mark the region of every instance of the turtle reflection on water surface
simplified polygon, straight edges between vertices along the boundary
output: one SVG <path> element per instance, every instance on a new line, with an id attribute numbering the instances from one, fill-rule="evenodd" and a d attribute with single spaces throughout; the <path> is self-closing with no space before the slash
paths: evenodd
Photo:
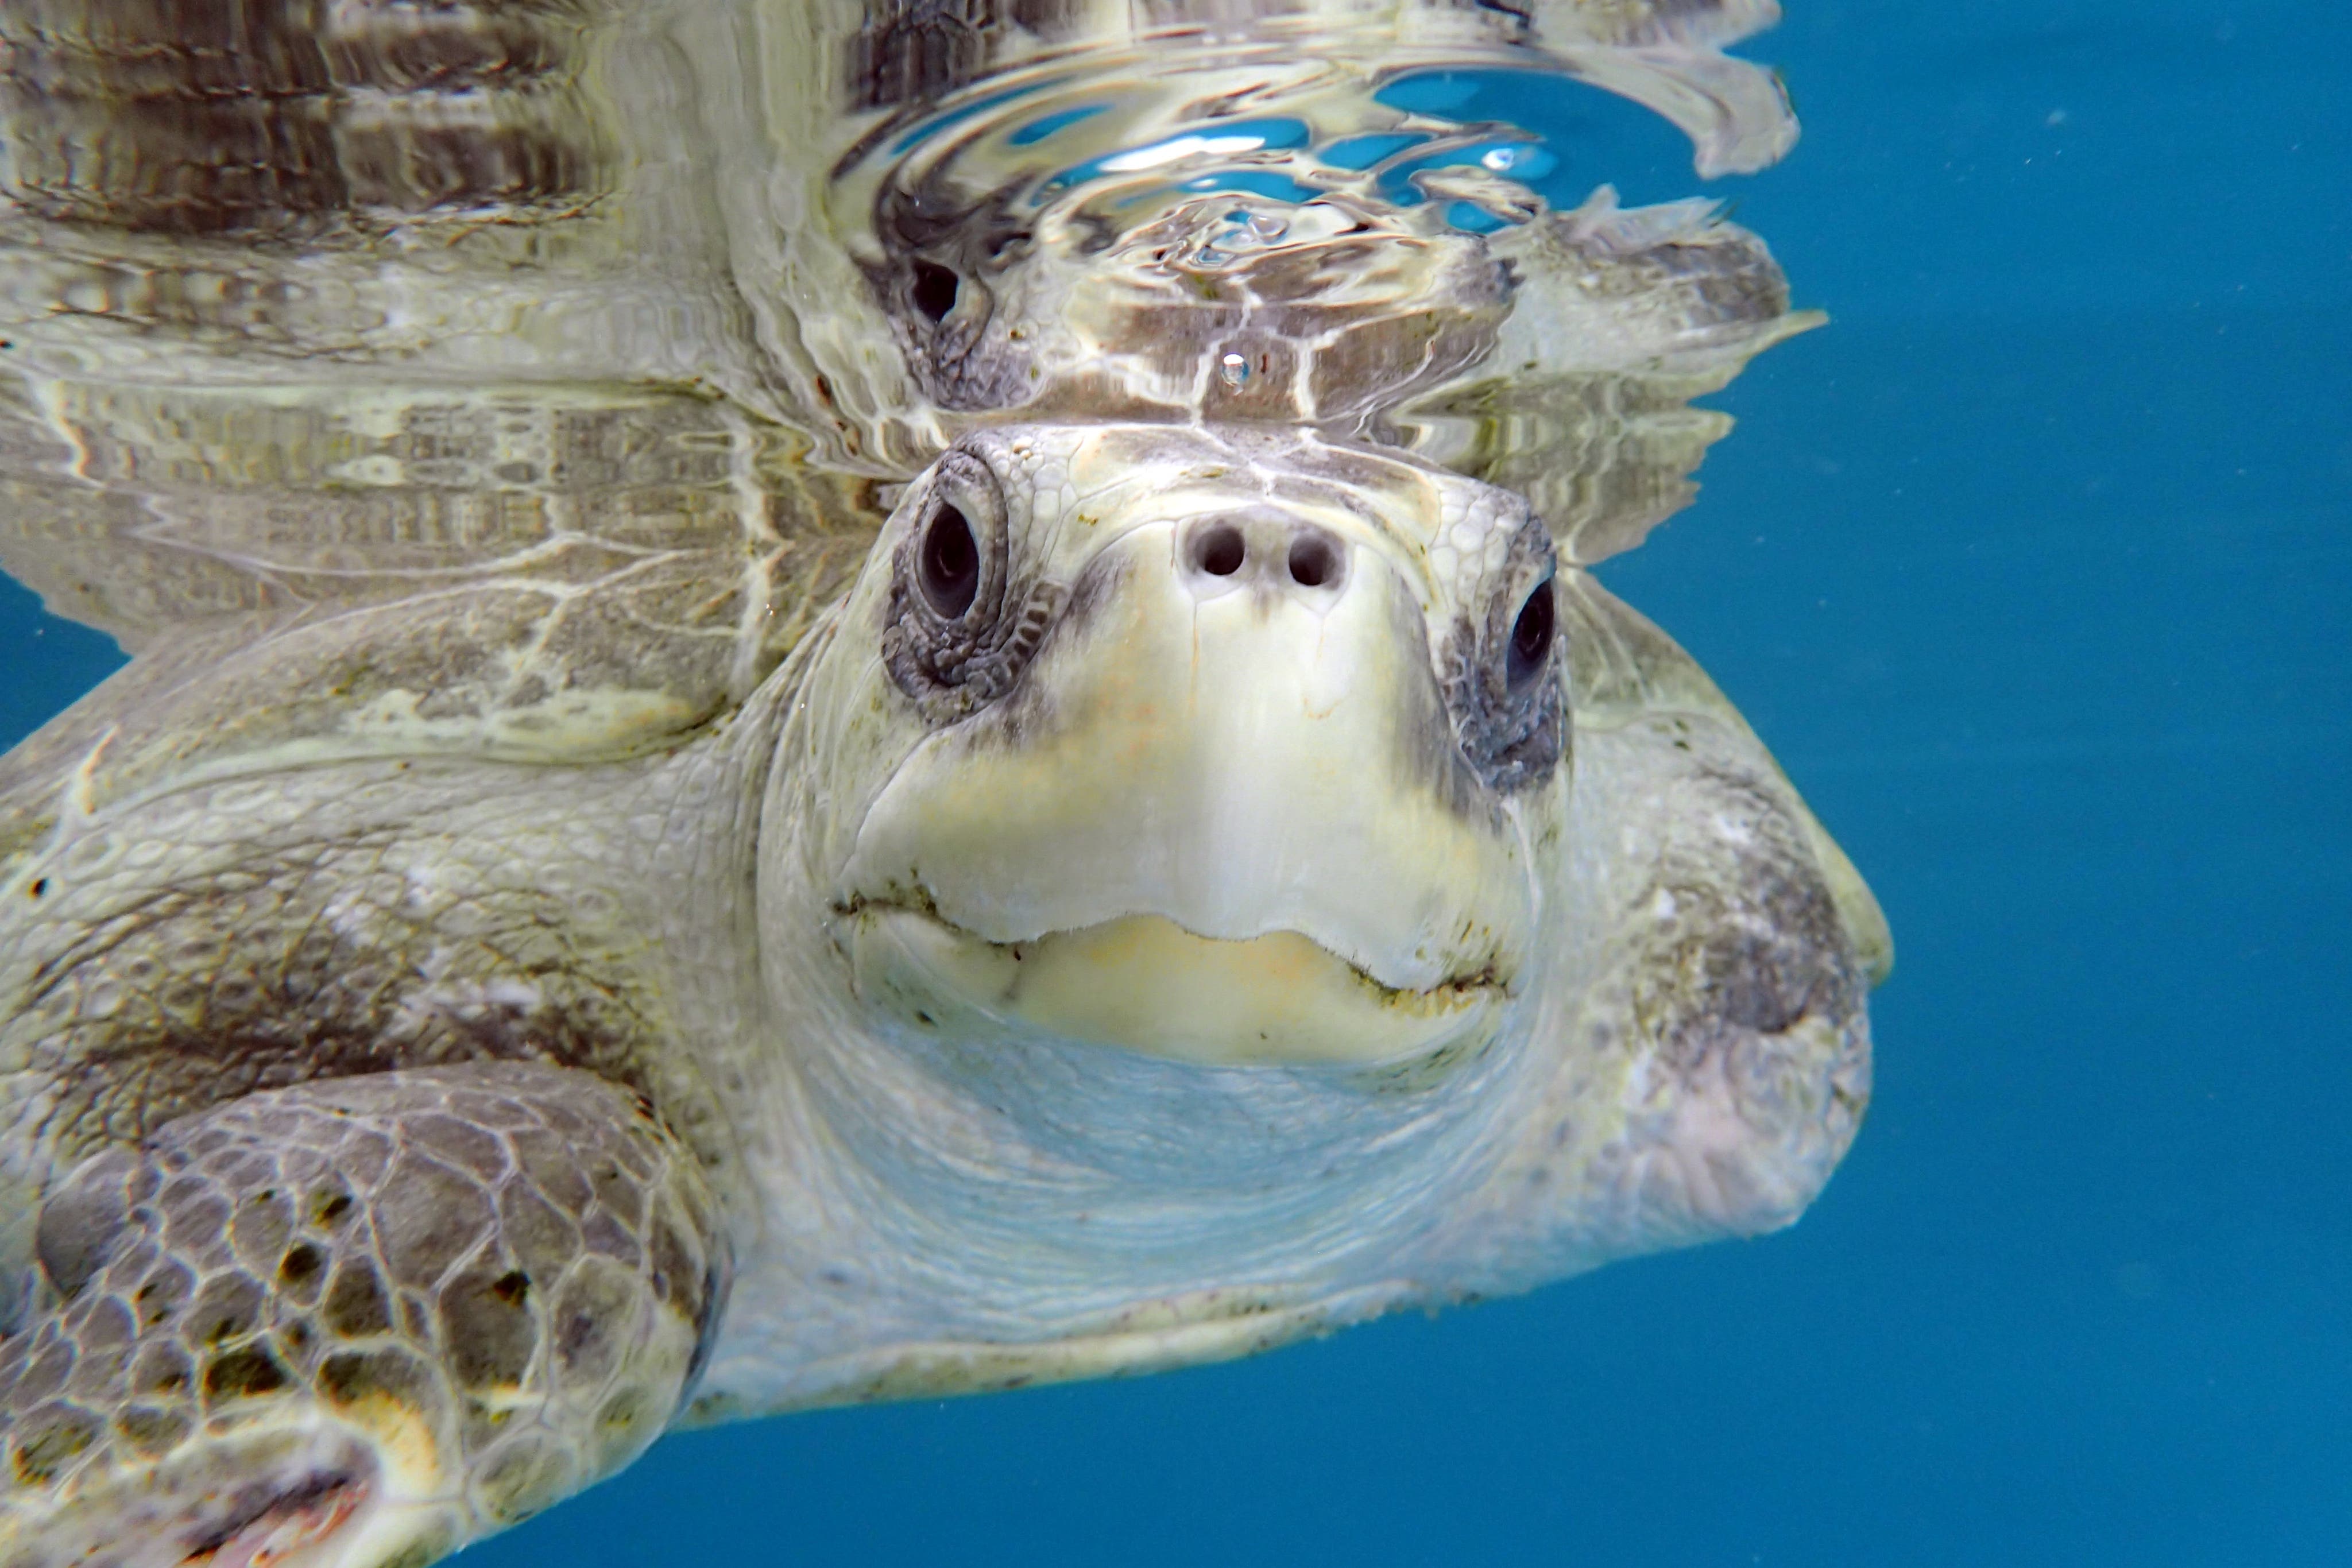
<path id="1" fill-rule="evenodd" d="M 1864 998 L 1889 950 L 1871 897 L 1735 713 L 1678 648 L 1586 573 L 1679 506 L 1722 417 L 1687 407 L 1803 318 L 1760 243 L 1696 204 L 1551 211 L 1518 179 L 1551 156 L 1531 132 L 1412 108 L 1432 72 L 1538 68 L 1651 104 L 1692 131 L 1705 173 L 1768 163 L 1794 134 L 1770 78 L 1717 50 L 1769 17 L 1766 4 L 940 4 L 257 8 L 211 44 L 175 1 L 43 0 L 6 15 L 0 558 L 57 611 L 114 633 L 133 662 L 0 764 L 0 1563 L 420 1565 L 611 1474 L 671 1423 L 1161 1367 L 1244 1354 L 1396 1308 L 1524 1289 L 1623 1255 L 1789 1223 L 1852 1140 L 1870 1082 Z"/>

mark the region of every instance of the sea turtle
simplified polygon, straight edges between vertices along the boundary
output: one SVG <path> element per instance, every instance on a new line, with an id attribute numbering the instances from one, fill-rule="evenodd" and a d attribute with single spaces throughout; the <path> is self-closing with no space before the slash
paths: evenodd
<path id="1" fill-rule="evenodd" d="M 11 8 L 13 377 L 0 389 L 1 556 L 56 609 L 118 634 L 134 662 L 0 765 L 0 1563 L 422 1564 L 613 1472 L 672 1423 L 1147 1369 L 1244 1354 L 1392 1310 L 1524 1289 L 1622 1255 L 1789 1223 L 1852 1140 L 1869 1092 L 1866 995 L 1889 950 L 1871 897 L 1744 723 L 1685 653 L 1584 570 L 1672 510 L 1718 419 L 1683 407 L 1803 319 L 1758 241 L 1694 206 L 1553 214 L 1486 181 L 1481 139 L 1368 107 L 1381 61 L 1543 64 L 1726 109 L 1702 150 L 1786 145 L 1766 78 L 1715 52 L 1759 6 L 1297 5 L 1256 32 L 1220 4 L 774 4 L 646 19 L 587 7 L 244 7 L 237 36 L 175 56 L 111 7 Z M 808 135 L 762 190 L 802 219 L 651 189 L 689 113 L 741 129 L 700 171 Z M 238 179 L 148 179 L 174 90 L 253 133 Z M 1288 69 L 1318 26 L 1328 45 L 1294 94 L 1305 132 L 1234 131 L 1234 74 Z M 1423 148 L 1420 201 L 1306 155 L 1355 124 Z M 1326 181 L 1303 196 L 1170 181 L 1108 201 L 1087 177 L 1200 168 L 1195 153 Z M 515 116 L 399 100 L 496 77 L 487 60 L 561 78 Z M 122 117 L 121 159 L 44 158 L 41 135 L 81 111 Z M 1148 44 L 1157 88 L 1080 124 L 1066 100 L 1126 80 Z M 743 58 L 818 68 L 779 104 L 745 95 Z M 670 250 L 636 256 L 649 203 L 680 231 Z M 666 335 L 632 315 L 671 276 Z"/>

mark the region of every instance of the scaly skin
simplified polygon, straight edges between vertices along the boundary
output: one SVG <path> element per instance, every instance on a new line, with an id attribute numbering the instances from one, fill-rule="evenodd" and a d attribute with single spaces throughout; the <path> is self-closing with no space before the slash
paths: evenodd
<path id="1" fill-rule="evenodd" d="M 12 1568 L 277 1562 L 327 1543 L 339 1563 L 420 1563 L 535 1511 L 627 1463 L 665 1427 L 697 1370 L 728 1293 L 730 1250 L 713 1193 L 698 1162 L 627 1092 L 577 1070 L 488 1062 L 335 1081 L 248 1095 L 92 1157 L 52 1196 L 42 1215 L 40 1260 L 61 1304 L 0 1347 L 0 1561 Z"/>
<path id="2" fill-rule="evenodd" d="M 358 1567 L 427 1561 L 610 1473 L 668 1424 L 720 1322 L 739 1176 L 714 1097 L 679 1041 L 724 1009 L 728 869 L 748 835 L 741 751 L 763 752 L 758 719 L 746 716 L 663 758 L 556 772 L 509 764 L 422 760 L 259 770 L 100 806 L 72 802 L 0 900 L 0 1095 L 15 1374 L 0 1395 L 0 1563 L 165 1564 L 202 1556 Z M 321 1171 L 349 1177 L 348 1208 L 317 1183 Z M 661 958 L 691 955 L 683 984 Z"/>

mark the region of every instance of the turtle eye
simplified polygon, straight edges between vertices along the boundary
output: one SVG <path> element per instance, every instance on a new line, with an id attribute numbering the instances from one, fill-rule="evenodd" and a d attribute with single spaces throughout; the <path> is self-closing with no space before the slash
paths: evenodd
<path id="1" fill-rule="evenodd" d="M 985 457 L 961 444 L 944 453 L 894 525 L 905 527 L 892 555 L 890 589 L 881 632 L 881 652 L 892 679 L 931 723 L 949 723 L 968 716 L 1010 691 L 1053 623 L 1065 591 L 1022 559 L 1002 485 Z"/>
<path id="2" fill-rule="evenodd" d="M 1506 688 L 1515 694 L 1524 689 L 1542 673 L 1553 643 L 1556 627 L 1556 608 L 1551 580 L 1548 579 L 1534 588 L 1523 603 L 1513 624 L 1506 656 Z"/>
<path id="3" fill-rule="evenodd" d="M 961 294 L 961 284 L 957 273 L 947 267 L 926 260 L 917 260 L 914 265 L 911 293 L 912 302 L 926 318 L 935 324 L 943 321 L 955 308 Z"/>
<path id="4" fill-rule="evenodd" d="M 977 596 L 981 579 L 981 558 L 978 545 L 964 512 L 949 501 L 938 501 L 925 527 L 919 553 L 918 573 L 920 591 L 931 609 L 945 621 L 959 621 L 971 607 Z"/>
<path id="5" fill-rule="evenodd" d="M 1552 776 L 1568 749 L 1570 723 L 1558 653 L 1564 635 L 1555 549 L 1545 524 L 1519 504 L 1524 518 L 1508 542 L 1506 560 L 1479 584 L 1473 606 L 1456 624 L 1439 656 L 1439 670 L 1463 755 L 1488 788 L 1503 793 L 1532 788 Z"/>

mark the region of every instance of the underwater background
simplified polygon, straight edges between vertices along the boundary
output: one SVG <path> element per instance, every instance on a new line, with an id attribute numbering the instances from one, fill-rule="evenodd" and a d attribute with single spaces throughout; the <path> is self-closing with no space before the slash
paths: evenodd
<path id="1" fill-rule="evenodd" d="M 1506 78 L 1460 82 L 1460 113 L 1537 129 L 1561 160 L 1545 190 L 1562 207 L 1608 179 L 1633 203 L 1723 195 L 1833 324 L 1772 350 L 1711 402 L 1740 422 L 1705 464 L 1701 500 L 1601 575 L 1689 647 L 1763 736 L 1884 901 L 1899 944 L 1895 977 L 1874 998 L 1878 1092 L 1859 1145 L 1814 1210 L 1787 1234 L 1615 1266 L 1523 1299 L 1384 1322 L 1265 1358 L 1146 1380 L 798 1416 L 669 1437 L 621 1479 L 470 1552 L 475 1568 L 662 1563 L 1876 1564 L 2352 1563 L 2352 16 L 2338 3 L 1995 0 L 1949 7 L 1794 0 L 1785 24 L 1740 48 L 1787 74 L 1806 134 L 1780 168 L 1698 186 L 1681 135 L 1633 106 Z M 0 579 L 0 746 L 13 743 L 120 662 L 114 648 Z"/>

